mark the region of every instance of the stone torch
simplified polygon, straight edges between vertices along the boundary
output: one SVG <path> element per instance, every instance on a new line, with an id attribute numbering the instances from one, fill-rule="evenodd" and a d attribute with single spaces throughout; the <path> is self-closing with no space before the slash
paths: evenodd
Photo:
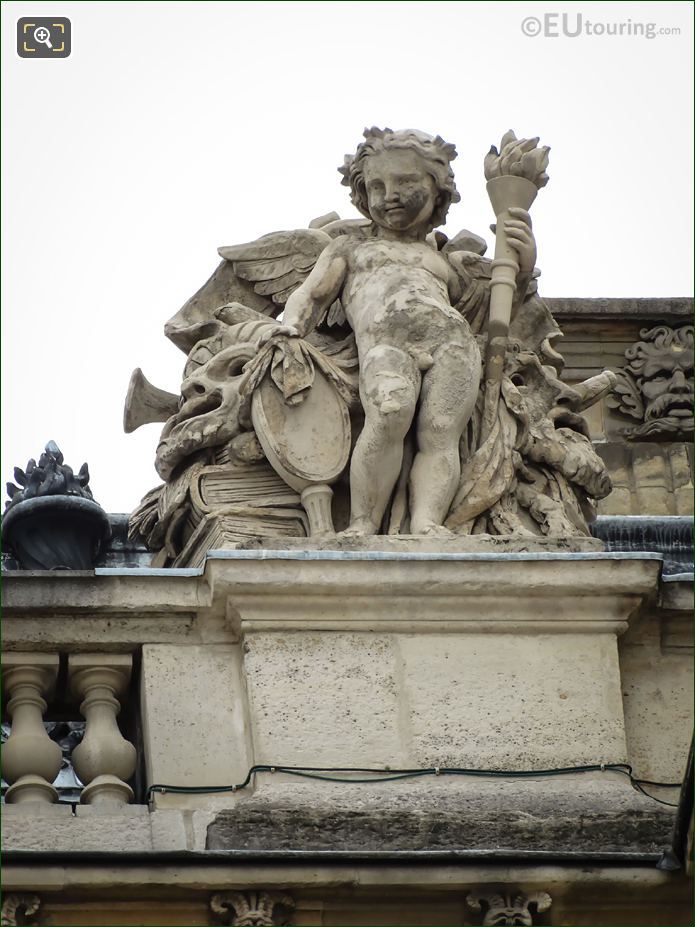
<path id="1" fill-rule="evenodd" d="M 481 434 L 482 441 L 488 437 L 496 420 L 509 328 L 519 269 L 517 254 L 509 244 L 504 229 L 504 222 L 511 218 L 508 211 L 510 207 L 519 207 L 528 210 L 536 197 L 538 190 L 546 184 L 549 178 L 545 170 L 548 164 L 549 147 L 537 147 L 539 138 L 518 139 L 510 129 L 502 138 L 499 152 L 494 145 L 485 157 L 484 166 L 488 194 L 496 217 L 496 242 L 492 270 L 488 336 L 485 364 L 485 398 Z"/>

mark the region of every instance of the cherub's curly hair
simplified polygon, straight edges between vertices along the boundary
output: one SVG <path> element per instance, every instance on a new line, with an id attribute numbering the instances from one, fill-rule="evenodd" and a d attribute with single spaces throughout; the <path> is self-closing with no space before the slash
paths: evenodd
<path id="1" fill-rule="evenodd" d="M 430 221 L 430 230 L 444 224 L 450 204 L 461 201 L 450 164 L 457 156 L 455 146 L 444 141 L 440 136 L 432 137 L 421 131 L 409 129 L 395 131 L 389 128 L 370 127 L 364 130 L 365 141 L 359 144 L 355 155 L 345 155 L 344 164 L 337 169 L 343 175 L 342 184 L 351 187 L 351 201 L 365 217 L 370 218 L 363 171 L 366 158 L 378 152 L 393 148 L 403 148 L 415 150 L 422 158 L 427 170 L 434 180 L 438 190 L 437 202 Z"/>

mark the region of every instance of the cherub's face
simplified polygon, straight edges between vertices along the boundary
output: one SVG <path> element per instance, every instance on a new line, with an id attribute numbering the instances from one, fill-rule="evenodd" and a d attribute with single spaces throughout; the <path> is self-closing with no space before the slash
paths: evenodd
<path id="1" fill-rule="evenodd" d="M 406 149 L 388 149 L 369 156 L 366 160 L 363 171 L 369 211 L 374 222 L 379 226 L 394 232 L 412 232 L 427 227 L 437 203 L 437 188 L 434 180 L 424 167 L 421 157 L 414 151 Z"/>

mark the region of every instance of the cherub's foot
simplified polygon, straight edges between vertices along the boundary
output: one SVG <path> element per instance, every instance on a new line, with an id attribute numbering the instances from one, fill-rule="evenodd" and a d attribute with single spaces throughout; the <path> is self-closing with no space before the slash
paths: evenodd
<path id="1" fill-rule="evenodd" d="M 337 535 L 340 538 L 355 538 L 376 535 L 377 529 L 368 518 L 358 518 L 351 522 L 349 526 Z"/>
<path id="2" fill-rule="evenodd" d="M 442 525 L 429 524 L 418 531 L 413 530 L 411 533 L 426 537 L 447 539 L 455 537 L 454 533 Z"/>

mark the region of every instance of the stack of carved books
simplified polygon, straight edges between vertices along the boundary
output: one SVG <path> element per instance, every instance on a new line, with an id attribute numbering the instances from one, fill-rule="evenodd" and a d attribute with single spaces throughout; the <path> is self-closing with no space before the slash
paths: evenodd
<path id="1" fill-rule="evenodd" d="M 191 508 L 188 520 L 189 540 L 173 566 L 198 567 L 204 565 L 206 553 L 212 550 L 235 549 L 252 546 L 254 541 L 266 538 L 299 538 L 308 536 L 308 522 L 298 493 L 289 487 L 275 472 L 266 460 L 260 463 L 228 463 L 204 467 L 197 476 L 190 489 Z"/>

